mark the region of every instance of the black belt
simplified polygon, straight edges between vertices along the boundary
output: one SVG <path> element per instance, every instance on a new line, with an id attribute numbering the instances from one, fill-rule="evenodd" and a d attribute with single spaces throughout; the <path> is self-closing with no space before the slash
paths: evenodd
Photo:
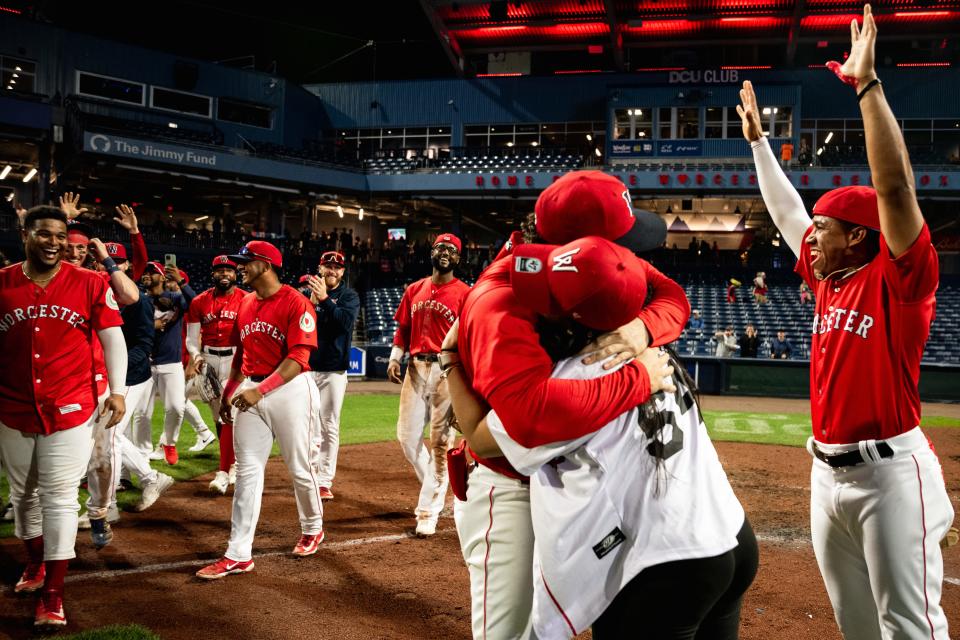
<path id="1" fill-rule="evenodd" d="M 865 461 L 859 449 L 836 454 L 827 454 L 818 448 L 815 441 L 813 444 L 813 450 L 815 457 L 834 468 L 838 468 L 858 465 L 864 463 Z M 885 442 L 881 441 L 876 443 L 876 448 L 881 458 L 892 458 L 894 453 L 891 447 Z"/>
<path id="2" fill-rule="evenodd" d="M 439 362 L 439 354 L 433 353 L 420 353 L 412 357 L 415 359 L 428 362 Z"/>
<path id="3" fill-rule="evenodd" d="M 256 383 L 262 382 L 267 378 L 269 374 L 267 375 L 252 375 L 247 377 L 254 382 L 258 382 Z"/>
<path id="4" fill-rule="evenodd" d="M 234 354 L 234 350 L 231 348 L 223 349 L 219 349 L 209 347 L 205 348 L 205 349 L 208 354 L 213 355 L 220 357 L 229 356 Z"/>

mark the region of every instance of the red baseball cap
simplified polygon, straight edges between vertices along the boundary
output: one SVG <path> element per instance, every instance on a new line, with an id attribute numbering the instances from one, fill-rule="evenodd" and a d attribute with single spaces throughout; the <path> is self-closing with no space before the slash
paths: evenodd
<path id="1" fill-rule="evenodd" d="M 829 191 L 819 198 L 813 208 L 813 215 L 820 215 L 845 221 L 879 231 L 880 227 L 877 196 L 874 188 L 865 186 L 846 186 Z"/>
<path id="2" fill-rule="evenodd" d="M 516 245 L 511 256 L 511 284 L 517 300 L 542 315 L 555 316 L 569 316 L 590 328 L 605 331 L 624 325 L 635 318 L 645 303 L 647 291 L 646 274 L 641 260 L 628 249 L 600 237 L 592 236 L 578 239 L 562 246 L 533 244 Z"/>
<path id="3" fill-rule="evenodd" d="M 161 275 L 165 275 L 165 271 L 164 267 L 160 262 L 156 261 L 151 261 L 147 263 L 147 264 L 144 270 L 145 272 L 150 269 L 154 269 L 157 273 Z"/>
<path id="4" fill-rule="evenodd" d="M 598 236 L 615 242 L 637 253 L 654 249 L 662 245 L 666 237 L 666 225 L 660 217 L 650 212 L 634 209 L 627 187 L 616 177 L 592 170 L 568 172 L 542 192 L 535 204 L 536 230 L 548 243 L 563 244 L 585 236 Z"/>
<path id="5" fill-rule="evenodd" d="M 236 270 L 237 264 L 226 255 L 219 255 L 214 258 L 212 262 L 211 268 L 215 269 L 226 266 L 232 268 Z"/>
<path id="6" fill-rule="evenodd" d="M 182 270 L 178 269 L 178 272 L 180 276 L 180 280 L 185 284 L 189 284 L 189 278 L 187 274 Z"/>
<path id="7" fill-rule="evenodd" d="M 94 235 L 92 228 L 83 222 L 71 221 L 67 227 L 67 233 L 68 243 L 81 244 L 87 244 Z"/>
<path id="8" fill-rule="evenodd" d="M 298 284 L 302 284 L 301 285 L 305 283 L 309 280 L 310 276 L 311 275 L 307 274 L 299 277 Z"/>
<path id="9" fill-rule="evenodd" d="M 251 240 L 236 254 L 228 255 L 229 258 L 239 264 L 245 264 L 254 260 L 259 260 L 277 267 L 282 267 L 282 254 L 275 246 L 268 242 L 260 240 Z"/>
<path id="10" fill-rule="evenodd" d="M 105 244 L 108 255 L 115 260 L 126 260 L 128 259 L 126 250 L 123 244 L 109 242 Z"/>
<path id="11" fill-rule="evenodd" d="M 437 236 L 432 246 L 435 246 L 442 243 L 449 244 L 455 247 L 458 253 L 461 252 L 462 248 L 461 240 L 455 235 L 448 233 L 444 233 Z"/>
<path id="12" fill-rule="evenodd" d="M 345 258 L 342 253 L 335 251 L 327 251 L 322 254 L 319 261 L 319 265 L 328 264 L 333 264 L 339 267 L 345 267 Z"/>

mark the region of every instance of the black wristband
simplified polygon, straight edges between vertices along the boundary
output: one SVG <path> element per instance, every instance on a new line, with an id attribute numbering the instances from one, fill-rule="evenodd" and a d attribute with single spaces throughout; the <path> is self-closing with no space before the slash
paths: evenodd
<path id="1" fill-rule="evenodd" d="M 117 266 L 115 262 L 111 257 L 106 257 L 101 263 L 107 273 L 110 274 L 120 271 L 119 267 Z"/>
<path id="2" fill-rule="evenodd" d="M 857 99 L 858 103 L 862 100 L 865 95 L 874 87 L 878 85 L 882 84 L 879 78 L 875 78 L 869 82 L 863 90 L 857 94 Z"/>

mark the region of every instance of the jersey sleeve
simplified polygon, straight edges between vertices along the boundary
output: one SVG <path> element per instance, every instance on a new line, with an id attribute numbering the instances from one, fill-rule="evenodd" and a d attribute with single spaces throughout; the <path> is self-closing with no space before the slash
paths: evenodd
<path id="1" fill-rule="evenodd" d="M 132 253 L 132 266 L 133 278 L 135 282 L 139 282 L 148 262 L 148 254 L 142 233 L 130 234 Z"/>
<path id="2" fill-rule="evenodd" d="M 308 299 L 296 292 L 296 295 L 289 296 L 290 303 L 286 331 L 286 344 L 288 353 L 298 346 L 306 346 L 311 352 L 317 348 L 317 320 L 316 313 Z"/>
<path id="3" fill-rule="evenodd" d="M 204 304 L 206 298 L 206 294 L 201 294 L 193 299 L 190 303 L 186 316 L 186 324 L 200 323 L 202 318 L 203 312 L 201 308 Z"/>
<path id="4" fill-rule="evenodd" d="M 411 328 L 412 323 L 410 311 L 412 291 L 416 284 L 408 287 L 403 295 L 394 317 L 398 324 L 393 341 L 393 345 L 400 347 L 405 351 L 409 349 Z"/>
<path id="5" fill-rule="evenodd" d="M 107 282 L 96 276 L 90 279 L 92 283 L 92 296 L 94 301 L 91 310 L 91 321 L 93 329 L 97 331 L 110 327 L 121 326 L 123 322 L 119 311 L 119 307 L 112 289 Z"/>
<path id="6" fill-rule="evenodd" d="M 905 303 L 918 302 L 934 294 L 939 283 L 939 266 L 938 257 L 932 242 L 928 226 L 925 222 L 919 235 L 909 249 L 897 258 L 892 257 L 881 235 L 881 255 L 885 261 L 885 274 L 899 300 Z"/>
<path id="7" fill-rule="evenodd" d="M 474 371 L 473 387 L 497 413 L 511 437 L 523 446 L 532 447 L 551 442 L 575 439 L 594 432 L 625 411 L 648 400 L 650 387 L 649 375 L 638 363 L 632 362 L 615 373 L 591 380 L 551 379 L 553 364 L 541 345 L 533 324 L 534 314 L 489 310 L 474 322 L 469 320 L 460 328 L 467 331 Z M 499 305 L 493 299 L 488 309 L 517 308 L 514 300 Z M 502 289 L 489 292 L 487 296 L 513 296 L 509 290 Z"/>
<path id="8" fill-rule="evenodd" d="M 690 315 L 690 304 L 681 286 L 645 261 L 641 260 L 646 272 L 648 290 L 652 291 L 653 297 L 644 307 L 638 316 L 643 322 L 650 336 L 650 346 L 660 346 L 672 342 L 680 336 Z"/>
<path id="9" fill-rule="evenodd" d="M 507 431 L 495 411 L 490 411 L 486 417 L 487 426 L 504 455 L 517 472 L 527 476 L 533 475 L 541 466 L 578 448 L 591 438 L 591 433 L 578 439 L 543 444 L 538 446 L 526 447 L 514 440 Z"/>

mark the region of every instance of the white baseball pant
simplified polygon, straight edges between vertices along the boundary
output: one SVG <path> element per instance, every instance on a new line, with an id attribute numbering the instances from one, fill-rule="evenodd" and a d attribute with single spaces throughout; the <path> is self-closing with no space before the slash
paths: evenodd
<path id="1" fill-rule="evenodd" d="M 416 511 L 418 520 L 429 519 L 435 522 L 443 508 L 448 482 L 446 466 L 446 452 L 454 444 L 455 432 L 451 424 L 453 413 L 445 381 L 440 380 L 440 364 L 410 358 L 401 389 L 397 436 L 406 459 L 413 465 L 417 478 L 422 484 Z M 430 449 L 424 446 L 423 432 L 427 419 L 430 426 Z"/>
<path id="2" fill-rule="evenodd" d="M 78 426 L 46 435 L 23 433 L 0 423 L 0 457 L 7 473 L 15 518 L 15 536 L 22 540 L 28 540 L 43 535 L 45 560 L 65 560 L 74 558 L 78 519 L 78 485 L 88 464 L 93 447 L 93 431 L 97 416 L 95 412 Z"/>
<path id="3" fill-rule="evenodd" d="M 470 574 L 472 631 L 475 639 L 497 640 L 529 637 L 533 597 L 533 573 L 534 536 L 531 517 L 529 485 L 478 464 L 469 474 L 466 502 L 454 500 L 454 517 L 463 556 Z"/>
<path id="4" fill-rule="evenodd" d="M 320 393 L 318 431 L 313 437 L 314 449 L 314 465 L 320 486 L 331 488 L 335 476 L 339 447 L 340 417 L 348 380 L 346 372 L 312 372 L 316 384 Z"/>
<path id="5" fill-rule="evenodd" d="M 110 502 L 115 500 L 115 488 L 119 475 L 121 463 L 118 437 L 121 433 L 119 424 L 109 429 L 105 427 L 107 420 L 97 420 L 94 425 L 94 445 L 86 472 L 89 496 L 86 505 L 90 518 L 105 519 Z M 109 389 L 98 400 L 98 410 L 109 396 Z"/>
<path id="6" fill-rule="evenodd" d="M 221 384 L 225 385 L 229 378 L 232 365 L 234 348 L 232 347 L 204 347 L 202 356 L 207 366 L 211 367 L 216 371 Z M 220 398 L 216 398 L 209 403 L 212 413 L 218 423 L 220 422 L 219 414 L 220 402 Z M 230 351 L 230 355 L 217 355 L 210 352 L 212 349 L 219 352 Z"/>
<path id="7" fill-rule="evenodd" d="M 210 430 L 202 417 L 196 404 L 190 399 L 185 399 L 184 412 L 184 421 L 192 427 L 196 434 L 198 441 L 206 437 Z"/>
<path id="8" fill-rule="evenodd" d="M 164 409 L 164 429 L 159 441 L 163 445 L 176 445 L 184 416 L 185 406 L 185 379 L 183 367 L 180 362 L 166 364 L 152 365 L 152 375 L 155 388 L 161 399 Z M 146 411 L 135 424 L 132 441 L 142 450 L 148 453 L 153 450 L 151 424 L 153 412 L 153 399 L 151 395 Z"/>
<path id="9" fill-rule="evenodd" d="M 859 449 L 867 461 L 861 465 L 834 468 L 815 458 L 811 473 L 811 537 L 817 561 L 840 628 L 846 640 L 947 638 L 947 620 L 940 603 L 943 578 L 943 561 L 939 543 L 951 526 L 954 514 L 944 483 L 941 467 L 924 434 L 919 427 L 884 441 L 894 450 L 893 458 L 881 458 L 873 440 L 847 445 L 816 444 L 825 452 L 836 453 Z"/>
<path id="10" fill-rule="evenodd" d="M 126 435 L 127 428 L 131 423 L 135 423 L 139 416 L 145 411 L 153 392 L 153 382 L 152 378 L 139 384 L 128 387 L 126 399 L 127 412 L 118 424 L 114 428 L 118 435 L 115 442 L 120 452 L 121 466 L 126 471 L 131 472 L 138 478 L 141 487 L 146 483 L 156 481 L 158 472 L 151 467 L 146 453 L 134 444 Z M 116 502 L 115 488 L 120 478 L 121 469 L 119 467 L 114 474 L 113 485 L 114 489 L 111 504 Z"/>
<path id="11" fill-rule="evenodd" d="M 319 392 L 309 372 L 300 374 L 259 401 L 256 406 L 236 415 L 234 426 L 234 442 L 237 465 L 237 477 L 232 505 L 231 533 L 226 556 L 235 561 L 246 561 L 252 558 L 252 545 L 261 507 L 265 469 L 274 439 L 278 442 L 282 456 L 292 479 L 302 534 L 314 535 L 322 531 L 323 511 L 318 482 L 311 463 L 312 435 L 319 412 Z M 240 386 L 234 396 L 257 385 L 248 378 Z"/>

